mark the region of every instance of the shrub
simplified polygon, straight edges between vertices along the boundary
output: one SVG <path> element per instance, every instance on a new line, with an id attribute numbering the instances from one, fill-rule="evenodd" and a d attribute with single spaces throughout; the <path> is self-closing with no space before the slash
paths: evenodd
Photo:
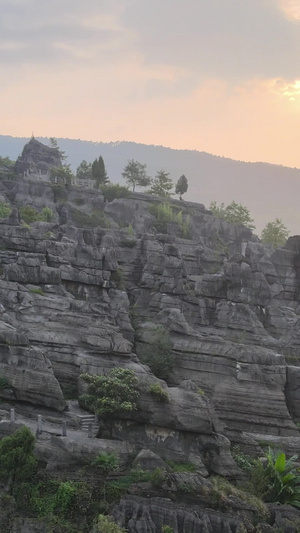
<path id="1" fill-rule="evenodd" d="M 10 388 L 9 382 L 8 381 L 5 377 L 1 376 L 0 377 L 0 391 L 4 390 L 8 388 Z"/>
<path id="2" fill-rule="evenodd" d="M 197 468 L 195 464 L 190 462 L 186 462 L 178 463 L 171 461 L 166 461 L 175 473 L 188 472 L 192 473 L 196 471 Z"/>
<path id="3" fill-rule="evenodd" d="M 34 474 L 36 466 L 36 460 L 33 454 L 35 443 L 35 439 L 33 433 L 25 426 L 18 430 L 11 436 L 5 437 L 0 440 L 0 479 L 8 483 L 11 492 L 17 482 L 31 478 Z"/>
<path id="4" fill-rule="evenodd" d="M 30 292 L 34 294 L 38 294 L 39 295 L 44 296 L 45 294 L 41 288 L 33 288 L 29 290 L 31 291 Z"/>
<path id="5" fill-rule="evenodd" d="M 167 203 L 163 203 L 161 204 L 154 204 L 150 205 L 148 209 L 150 213 L 156 217 L 155 228 L 162 233 L 166 233 L 168 228 L 168 223 L 173 222 L 178 224 L 181 229 L 182 235 L 185 239 L 190 237 L 190 216 L 183 217 L 183 213 L 176 208 Z"/>
<path id="6" fill-rule="evenodd" d="M 53 217 L 53 211 L 48 207 L 44 207 L 41 212 L 40 217 L 41 221 L 50 222 L 52 221 Z"/>
<path id="7" fill-rule="evenodd" d="M 95 211 L 90 215 L 80 210 L 75 208 L 71 208 L 71 216 L 74 224 L 80 227 L 94 227 L 92 228 L 99 227 L 105 227 L 105 228 L 109 227 L 109 223 L 101 210 Z"/>
<path id="8" fill-rule="evenodd" d="M 124 274 L 122 269 L 120 268 L 116 269 L 118 270 L 112 272 L 110 280 L 115 283 L 117 284 L 117 288 L 122 289 L 124 286 Z"/>
<path id="9" fill-rule="evenodd" d="M 40 215 L 40 213 L 34 208 L 30 206 L 24 206 L 19 209 L 20 215 L 24 222 L 28 224 L 39 221 L 41 220 Z"/>
<path id="10" fill-rule="evenodd" d="M 162 533 L 174 533 L 174 529 L 171 527 L 167 525 L 163 525 L 162 528 Z"/>
<path id="11" fill-rule="evenodd" d="M 112 415 L 131 411 L 136 409 L 136 401 L 139 395 L 137 388 L 137 378 L 134 371 L 117 367 L 111 370 L 108 376 L 103 376 L 84 374 L 80 376 L 89 386 L 86 394 L 79 397 L 79 402 L 81 406 L 103 417 L 109 417 Z"/>
<path id="12" fill-rule="evenodd" d="M 269 447 L 266 456 L 266 464 L 264 465 L 260 460 L 256 460 L 252 472 L 252 487 L 256 494 L 261 497 L 264 501 L 291 505 L 296 507 L 300 507 L 300 477 L 298 473 L 297 462 L 298 457 L 296 454 L 287 461 L 285 453 L 276 452 Z"/>
<path id="13" fill-rule="evenodd" d="M 100 186 L 100 189 L 105 198 L 108 202 L 110 202 L 115 199 L 120 198 L 125 198 L 130 196 L 130 192 L 128 188 L 119 184 L 106 184 L 108 185 Z"/>
<path id="14" fill-rule="evenodd" d="M 166 379 L 169 377 L 172 366 L 174 362 L 174 359 L 172 351 L 172 346 L 169 334 L 163 326 L 158 326 L 154 332 L 150 341 L 140 358 L 143 363 L 149 366 L 155 376 L 161 379 Z"/>
<path id="15" fill-rule="evenodd" d="M 167 392 L 163 389 L 159 383 L 153 383 L 149 388 L 149 392 L 157 401 L 165 403 L 169 402 L 169 397 Z"/>
<path id="16" fill-rule="evenodd" d="M 118 525 L 114 521 L 111 517 L 100 514 L 98 517 L 97 521 L 93 529 L 93 533 L 126 533 L 126 530 Z"/>
<path id="17" fill-rule="evenodd" d="M 10 204 L 6 203 L 0 203 L 0 218 L 7 218 L 10 214 L 12 210 L 11 209 Z"/>

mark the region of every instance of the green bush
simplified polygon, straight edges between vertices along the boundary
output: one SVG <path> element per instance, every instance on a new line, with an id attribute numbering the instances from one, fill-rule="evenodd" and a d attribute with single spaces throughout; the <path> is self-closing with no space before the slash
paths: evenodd
<path id="1" fill-rule="evenodd" d="M 93 529 L 93 533 L 126 533 L 125 529 L 117 525 L 111 517 L 100 514 L 98 517 L 97 521 Z"/>
<path id="2" fill-rule="evenodd" d="M 34 294 L 37 294 L 41 296 L 44 296 L 45 294 L 41 288 L 33 288 L 29 290 L 31 291 L 30 292 Z"/>
<path id="3" fill-rule="evenodd" d="M 42 221 L 49 222 L 51 222 L 53 218 L 53 211 L 48 207 L 44 207 L 41 212 L 40 216 Z"/>
<path id="4" fill-rule="evenodd" d="M 296 507 L 300 507 L 300 477 L 298 472 L 297 461 L 298 457 L 296 454 L 287 460 L 285 454 L 274 450 L 269 447 L 266 456 L 266 463 L 264 464 L 259 460 L 255 461 L 251 472 L 252 484 L 252 488 L 256 495 L 260 497 L 267 502 L 292 505 Z"/>
<path id="5" fill-rule="evenodd" d="M 119 267 L 116 271 L 112 271 L 110 281 L 116 283 L 118 289 L 123 289 L 124 285 L 124 274 L 122 269 L 120 268 Z"/>
<path id="6" fill-rule="evenodd" d="M 40 213 L 34 208 L 30 206 L 24 206 L 19 209 L 20 215 L 21 217 L 25 223 L 30 224 L 41 220 L 40 215 Z"/>
<path id="7" fill-rule="evenodd" d="M 10 206 L 10 204 L 6 203 L 0 203 L 0 218 L 7 218 L 10 214 L 12 210 Z"/>
<path id="8" fill-rule="evenodd" d="M 196 465 L 194 463 L 188 462 L 177 463 L 172 461 L 167 461 L 168 465 L 172 468 L 173 472 L 178 473 L 184 472 L 188 472 L 192 473 L 196 471 L 197 469 Z"/>
<path id="9" fill-rule="evenodd" d="M 33 453 L 35 444 L 35 439 L 33 433 L 25 426 L 18 430 L 12 436 L 5 437 L 0 440 L 0 479 L 6 483 L 7 481 L 9 490 L 12 492 L 16 483 L 32 478 L 36 470 L 36 460 Z"/>
<path id="10" fill-rule="evenodd" d="M 119 184 L 109 184 L 101 186 L 100 185 L 100 189 L 103 195 L 108 202 L 110 202 L 115 199 L 120 198 L 125 198 L 129 197 L 131 193 L 130 192 L 128 188 Z"/>
<path id="11" fill-rule="evenodd" d="M 10 385 L 8 381 L 5 377 L 1 376 L 0 377 L 0 391 L 4 390 L 11 387 L 10 386 Z"/>
<path id="12" fill-rule="evenodd" d="M 174 529 L 171 527 L 167 525 L 163 525 L 162 528 L 162 533 L 174 533 Z"/>
<path id="13" fill-rule="evenodd" d="M 176 223 L 180 227 L 183 238 L 190 238 L 190 217 L 188 216 L 184 217 L 182 211 L 178 210 L 178 208 L 167 203 L 163 203 L 161 204 L 154 204 L 150 205 L 148 209 L 151 214 L 155 216 L 156 220 L 154 225 L 157 230 L 162 233 L 166 233 L 168 229 L 168 224 L 171 222 Z"/>
<path id="14" fill-rule="evenodd" d="M 90 215 L 80 210 L 75 208 L 71 208 L 71 214 L 72 220 L 74 224 L 80 227 L 93 227 L 91 228 L 99 227 L 108 228 L 109 224 L 106 218 L 101 210 L 95 211 Z"/>
<path id="15" fill-rule="evenodd" d="M 144 350 L 144 353 L 140 357 L 142 363 L 148 365 L 155 376 L 161 379 L 168 379 L 174 360 L 170 338 L 168 331 L 162 326 L 158 326 L 152 335 L 150 342 Z"/>
<path id="16" fill-rule="evenodd" d="M 165 403 L 169 402 L 169 397 L 167 392 L 163 389 L 159 383 L 153 383 L 149 388 L 149 392 L 156 400 L 160 402 Z"/>

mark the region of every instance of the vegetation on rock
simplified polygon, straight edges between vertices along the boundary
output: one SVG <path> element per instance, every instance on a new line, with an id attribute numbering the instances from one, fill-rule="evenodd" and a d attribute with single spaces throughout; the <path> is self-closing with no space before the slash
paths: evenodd
<path id="1" fill-rule="evenodd" d="M 171 369 L 174 362 L 174 358 L 172 350 L 172 346 L 169 333 L 163 326 L 158 326 L 152 333 L 151 338 L 147 346 L 144 348 L 143 353 L 140 357 L 142 363 L 148 365 L 155 376 L 161 379 L 167 379 L 170 375 Z"/>
<path id="2" fill-rule="evenodd" d="M 237 203 L 233 201 L 226 206 L 222 202 L 219 206 L 215 200 L 210 203 L 209 209 L 212 211 L 213 215 L 226 221 L 230 223 L 237 224 L 242 224 L 252 230 L 255 230 L 254 220 L 251 218 L 249 210 L 247 207 Z"/>
<path id="3" fill-rule="evenodd" d="M 180 200 L 182 200 L 182 196 L 187 192 L 188 188 L 188 181 L 185 175 L 183 174 L 178 180 L 175 187 L 175 194 L 179 195 Z"/>
<path id="4" fill-rule="evenodd" d="M 152 180 L 151 187 L 149 191 L 152 194 L 162 197 L 166 197 L 166 198 L 170 197 L 172 193 L 171 192 L 173 188 L 173 183 L 171 178 L 169 178 L 169 173 L 168 173 L 163 170 L 159 170 L 156 174 L 155 178 Z"/>
<path id="5" fill-rule="evenodd" d="M 134 192 L 136 187 L 144 188 L 150 185 L 151 180 L 147 173 L 146 168 L 146 164 L 142 164 L 132 159 L 128 161 L 126 166 L 124 168 L 122 175 L 128 185 L 132 187 L 132 191 Z"/>
<path id="6" fill-rule="evenodd" d="M 281 219 L 276 218 L 275 222 L 269 222 L 262 231 L 261 235 L 261 239 L 263 243 L 272 245 L 276 248 L 284 245 L 290 233 L 286 226 L 283 223 Z"/>
<path id="7" fill-rule="evenodd" d="M 103 376 L 84 374 L 81 375 L 82 380 L 88 384 L 87 392 L 79 397 L 79 402 L 82 407 L 101 416 L 101 417 L 106 418 L 112 415 L 117 415 L 135 410 L 137 408 L 136 401 L 139 395 L 138 386 L 138 381 L 134 371 L 127 369 L 118 367 L 111 370 L 107 376 Z"/>

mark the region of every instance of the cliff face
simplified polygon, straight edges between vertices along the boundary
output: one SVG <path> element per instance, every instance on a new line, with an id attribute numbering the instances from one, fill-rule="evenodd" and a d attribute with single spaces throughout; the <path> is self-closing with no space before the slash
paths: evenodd
<path id="1" fill-rule="evenodd" d="M 259 453 L 261 440 L 275 442 L 293 452 L 300 444 L 299 434 L 295 421 L 300 418 L 299 318 L 300 258 L 300 237 L 290 237 L 285 247 L 276 251 L 263 245 L 244 226 L 234 226 L 213 217 L 202 205 L 172 201 L 173 209 L 182 211 L 183 222 L 159 223 L 150 206 L 160 204 L 159 199 L 139 194 L 107 203 L 100 191 L 58 187 L 20 181 L 2 182 L 0 193 L 13 209 L 9 218 L 0 220 L 0 259 L 2 275 L 0 281 L 0 375 L 6 379 L 11 387 L 0 392 L 0 396 L 13 402 L 19 401 L 63 411 L 67 405 L 62 392 L 67 387 L 77 387 L 80 373 L 103 374 L 116 365 L 132 369 L 138 374 L 141 393 L 138 410 L 113 423 L 113 435 L 132 444 L 136 452 L 146 447 L 166 459 L 195 461 L 203 475 L 210 473 L 238 476 L 239 472 L 230 454 L 230 443 L 240 445 L 244 450 Z M 175 361 L 167 384 L 160 382 L 169 395 L 169 404 L 157 403 L 149 393 L 149 386 L 158 380 L 139 360 L 159 324 L 169 332 Z M 49 207 L 53 210 L 53 222 L 36 222 L 28 226 L 21 221 L 18 209 L 26 204 L 36 208 Z M 95 212 L 100 222 L 94 224 Z"/>

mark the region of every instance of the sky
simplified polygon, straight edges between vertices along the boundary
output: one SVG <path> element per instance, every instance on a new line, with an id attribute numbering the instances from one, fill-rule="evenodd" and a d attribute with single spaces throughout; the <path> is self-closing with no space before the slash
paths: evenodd
<path id="1" fill-rule="evenodd" d="M 0 0 L 0 134 L 16 136 L 50 136 L 107 142 L 121 140 L 185 149 L 197 150 L 245 161 L 262 161 L 300 168 L 299 134 L 300 130 L 300 0 L 84 0 L 52 0 L 46 3 L 39 0 Z"/>

